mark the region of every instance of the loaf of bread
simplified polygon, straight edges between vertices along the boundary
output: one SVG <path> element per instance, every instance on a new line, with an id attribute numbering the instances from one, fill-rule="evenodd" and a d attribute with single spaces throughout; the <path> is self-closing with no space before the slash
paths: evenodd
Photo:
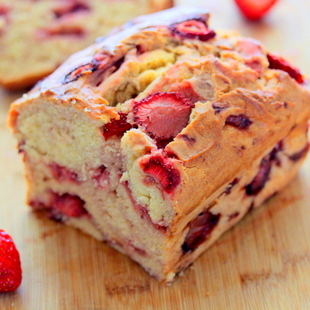
<path id="1" fill-rule="evenodd" d="M 113 28 L 139 15 L 149 13 L 168 8 L 172 6 L 172 0 L 54 0 L 0 0 L 0 59 L 0 84 L 6 88 L 12 90 L 22 89 L 31 86 L 39 80 L 52 72 L 73 53 L 92 44 L 97 37 L 104 35 Z"/>
<path id="2" fill-rule="evenodd" d="M 86 49 L 73 55 L 58 69 L 12 105 L 9 121 L 17 139 L 19 152 L 23 155 L 28 185 L 27 203 L 35 210 L 42 211 L 50 218 L 78 228 L 124 253 L 140 264 L 146 271 L 160 281 L 169 282 L 190 264 L 229 228 L 237 223 L 248 211 L 261 205 L 264 201 L 287 185 L 294 178 L 306 155 L 309 147 L 307 135 L 310 106 L 309 82 L 301 72 L 281 57 L 267 52 L 257 40 L 244 38 L 233 32 L 214 31 L 208 25 L 208 14 L 198 9 L 187 7 L 179 7 L 140 17 L 116 30 L 111 35 L 101 39 Z"/>

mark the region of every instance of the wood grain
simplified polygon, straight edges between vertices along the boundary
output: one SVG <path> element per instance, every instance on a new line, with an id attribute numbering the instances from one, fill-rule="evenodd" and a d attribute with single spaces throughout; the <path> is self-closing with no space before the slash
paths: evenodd
<path id="1" fill-rule="evenodd" d="M 10 102 L 21 94 L 11 94 L 1 91 L 0 117 L 0 226 L 12 235 L 20 251 L 24 273 L 22 286 L 14 293 L 0 294 L 0 310 L 35 310 L 81 309 L 89 310 L 156 309 L 160 310 L 177 309 L 245 309 L 258 310 L 265 309 L 310 310 L 310 157 L 304 164 L 298 176 L 286 189 L 270 200 L 262 207 L 252 212 L 240 223 L 228 232 L 202 256 L 170 288 L 159 284 L 128 258 L 107 246 L 79 232 L 36 216 L 24 204 L 25 188 L 21 159 L 15 148 L 15 143 L 9 130 L 6 126 L 6 117 Z M 269 50 L 280 52 L 303 70 L 310 76 L 310 18 L 310 3 L 306 0 L 281 0 L 264 22 L 250 24 L 240 17 L 232 1 L 226 0 L 211 1 L 191 0 L 191 4 L 199 4 L 209 7 L 213 14 L 210 24 L 217 28 L 235 28 L 247 36 L 251 36 L 264 42 Z M 178 2 L 183 4 L 188 2 L 183 0 Z"/>

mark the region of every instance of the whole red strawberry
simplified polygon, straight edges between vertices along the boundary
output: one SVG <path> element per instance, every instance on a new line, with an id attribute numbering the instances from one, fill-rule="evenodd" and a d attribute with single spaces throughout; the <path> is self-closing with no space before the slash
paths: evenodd
<path id="1" fill-rule="evenodd" d="M 277 1 L 278 0 L 235 0 L 236 3 L 243 14 L 246 17 L 251 20 L 260 20 L 271 8 Z"/>
<path id="2" fill-rule="evenodd" d="M 22 272 L 21 268 L 20 257 L 15 245 L 11 237 L 7 233 L 0 229 L 0 292 L 8 292 L 16 290 L 20 286 L 22 278 Z"/>

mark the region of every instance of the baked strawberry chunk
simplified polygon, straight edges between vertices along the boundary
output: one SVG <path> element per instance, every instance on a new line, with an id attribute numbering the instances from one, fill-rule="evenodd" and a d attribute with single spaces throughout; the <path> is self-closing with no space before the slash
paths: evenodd
<path id="1" fill-rule="evenodd" d="M 250 196 L 251 195 L 256 195 L 265 187 L 265 183 L 269 180 L 272 165 L 272 161 L 270 155 L 267 155 L 267 156 L 263 158 L 260 164 L 258 173 L 257 174 L 254 178 L 250 184 L 246 185 L 245 190 L 246 188 L 246 194 Z"/>
<path id="2" fill-rule="evenodd" d="M 76 0 L 72 1 L 62 2 L 61 5 L 60 5 L 53 10 L 56 18 L 62 18 L 68 15 L 70 15 L 78 13 L 86 12 L 90 11 L 90 7 L 85 3 L 81 1 L 77 1 Z"/>
<path id="3" fill-rule="evenodd" d="M 262 53 L 262 48 L 259 42 L 258 42 L 253 39 L 242 39 L 238 41 L 236 47 L 237 49 L 242 55 L 247 56 L 261 55 Z"/>
<path id="4" fill-rule="evenodd" d="M 78 176 L 75 172 L 71 171 L 67 168 L 59 165 L 55 163 L 52 163 L 48 165 L 52 175 L 56 180 L 61 181 L 67 181 L 78 182 Z"/>
<path id="5" fill-rule="evenodd" d="M 133 127 L 134 126 L 127 122 L 127 114 L 120 112 L 119 113 L 119 119 L 113 119 L 103 127 L 103 135 L 106 140 L 113 136 L 121 137 L 124 133 L 125 132 Z"/>
<path id="6" fill-rule="evenodd" d="M 20 258 L 19 253 L 11 237 L 4 231 L 0 229 L 0 292 L 10 292 L 16 290 L 20 286 L 22 279 L 22 272 Z"/>
<path id="7" fill-rule="evenodd" d="M 181 176 L 179 170 L 174 166 L 173 162 L 170 158 L 164 157 L 161 153 L 157 153 L 141 160 L 140 165 L 143 171 L 160 184 L 165 192 L 169 194 L 173 192 L 181 182 Z M 150 183 L 151 179 L 149 177 L 146 183 Z"/>
<path id="8" fill-rule="evenodd" d="M 80 217 L 84 215 L 89 214 L 88 213 L 84 207 L 85 202 L 79 197 L 75 195 L 71 195 L 67 193 L 62 195 L 59 195 L 55 193 L 53 193 L 52 203 L 53 207 L 53 211 L 54 210 L 62 215 L 64 215 L 70 217 Z"/>
<path id="9" fill-rule="evenodd" d="M 84 30 L 82 27 L 71 25 L 52 25 L 50 28 L 38 30 L 37 34 L 40 39 L 47 39 L 52 37 L 63 36 L 82 38 L 85 34 Z"/>
<path id="10" fill-rule="evenodd" d="M 185 241 L 182 246 L 183 254 L 190 251 L 194 251 L 200 244 L 209 239 L 213 230 L 218 223 L 220 219 L 221 214 L 214 214 L 208 211 L 204 211 L 199 214 L 196 219 L 193 220 L 189 225 L 189 230 L 187 235 Z"/>
<path id="11" fill-rule="evenodd" d="M 11 9 L 9 6 L 5 5 L 0 5 L 0 18 L 5 22 L 3 23 L 8 24 L 10 19 L 9 17 L 9 13 Z"/>
<path id="12" fill-rule="evenodd" d="M 75 68 L 65 75 L 63 82 L 64 84 L 72 82 L 78 79 L 82 76 L 96 71 L 99 69 L 103 69 L 108 63 L 110 59 L 110 57 L 106 55 L 100 54 L 96 54 L 92 60 L 89 63 L 83 64 Z"/>
<path id="13" fill-rule="evenodd" d="M 141 219 L 144 219 L 148 221 L 158 230 L 160 230 L 164 232 L 166 229 L 166 227 L 161 225 L 158 223 L 154 223 L 151 218 L 149 213 L 145 205 L 139 204 L 134 198 L 132 192 L 129 187 L 127 182 L 126 181 L 121 184 L 124 186 L 130 200 L 133 206 L 136 211 L 140 216 Z"/>
<path id="14" fill-rule="evenodd" d="M 289 156 L 289 159 L 295 162 L 299 161 L 301 159 L 306 156 L 310 148 L 310 143 L 307 143 L 305 147 L 300 151 Z"/>
<path id="15" fill-rule="evenodd" d="M 247 129 L 252 123 L 252 121 L 246 116 L 242 114 L 238 115 L 231 115 L 227 117 L 225 123 L 226 125 L 230 125 L 239 129 Z"/>
<path id="16" fill-rule="evenodd" d="M 169 88 L 169 92 L 175 92 L 179 93 L 190 100 L 191 100 L 192 103 L 195 103 L 199 101 L 205 101 L 205 98 L 201 97 L 193 88 L 192 83 L 191 84 L 188 80 L 184 80 L 181 82 L 171 84 Z"/>
<path id="17" fill-rule="evenodd" d="M 171 29 L 174 34 L 181 37 L 181 38 L 190 39 L 197 39 L 202 41 L 206 41 L 215 37 L 216 33 L 213 30 L 209 29 L 205 22 L 201 20 L 188 20 L 180 23 L 175 24 L 171 25 Z"/>
<path id="18" fill-rule="evenodd" d="M 293 66 L 287 61 L 283 58 L 279 56 L 272 54 L 268 53 L 267 56 L 269 63 L 269 68 L 272 69 L 276 69 L 281 70 L 286 72 L 294 79 L 299 83 L 301 84 L 304 83 L 304 79 L 299 69 Z"/>
<path id="19" fill-rule="evenodd" d="M 81 76 L 87 72 L 92 72 L 96 70 L 98 66 L 93 63 L 87 63 L 89 64 L 84 64 L 74 69 L 66 75 L 64 79 L 64 83 L 68 83 L 76 80 Z"/>
<path id="20" fill-rule="evenodd" d="M 98 187 L 101 188 L 106 188 L 109 186 L 110 176 L 109 178 L 109 173 L 105 166 L 103 164 L 94 171 L 92 178 L 96 181 Z"/>
<path id="21" fill-rule="evenodd" d="M 157 141 L 164 140 L 171 140 L 188 124 L 189 116 L 194 105 L 190 100 L 176 92 L 168 93 L 154 92 L 143 100 L 134 102 L 134 106 L 133 110 L 134 116 L 134 121 L 144 128 L 150 136 Z"/>

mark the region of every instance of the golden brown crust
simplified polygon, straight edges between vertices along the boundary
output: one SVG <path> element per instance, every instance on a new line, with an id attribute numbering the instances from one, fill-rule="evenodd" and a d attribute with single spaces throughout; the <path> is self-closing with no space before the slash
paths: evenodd
<path id="1" fill-rule="evenodd" d="M 190 139 L 185 140 L 178 136 L 168 147 L 168 151 L 175 153 L 184 163 L 184 167 L 189 182 L 175 198 L 179 203 L 176 209 L 178 216 L 171 228 L 173 232 L 182 230 L 181 220 L 185 225 L 188 216 L 221 186 L 234 179 L 240 171 L 248 169 L 256 159 L 278 142 L 288 135 L 291 130 L 298 124 L 304 124 L 310 117 L 309 103 L 310 98 L 308 93 L 288 77 L 283 77 L 282 82 L 275 90 L 267 95 L 265 91 L 251 92 L 244 90 L 237 90 L 221 97 L 215 104 L 224 104 L 229 103 L 229 108 L 215 116 L 211 103 L 202 107 L 199 116 L 181 133 Z M 244 131 L 225 124 L 227 117 L 236 114 L 243 114 L 253 121 L 248 130 Z M 198 143 L 188 145 L 188 141 L 193 139 Z M 189 202 L 188 196 L 193 197 Z M 202 186 L 204 190 L 200 191 Z M 204 138 L 200 139 L 203 134 Z"/>

